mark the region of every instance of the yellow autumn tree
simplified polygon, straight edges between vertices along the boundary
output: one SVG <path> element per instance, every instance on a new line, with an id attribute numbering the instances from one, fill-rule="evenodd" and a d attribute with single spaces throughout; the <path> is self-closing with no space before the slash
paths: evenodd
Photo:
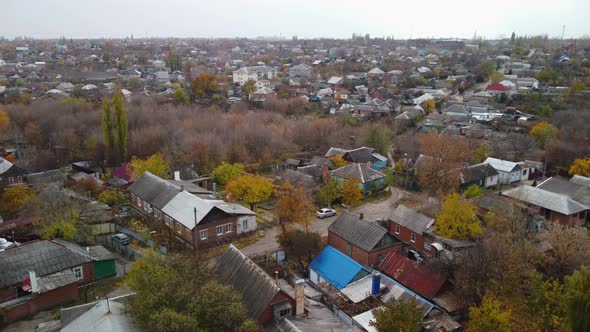
<path id="1" fill-rule="evenodd" d="M 280 222 L 294 222 L 305 226 L 306 231 L 308 230 L 309 222 L 313 219 L 314 215 L 315 207 L 310 197 L 304 190 L 302 186 L 294 187 L 290 182 L 286 182 L 281 185 L 278 191 L 279 198 L 276 207 L 278 217 Z"/>
<path id="2" fill-rule="evenodd" d="M 443 199 L 441 211 L 436 217 L 435 225 L 437 234 L 444 237 L 454 239 L 463 239 L 474 238 L 484 232 L 476 215 L 476 206 L 473 204 L 461 198 L 461 196 L 457 193 L 452 193 L 445 196 Z"/>
<path id="3" fill-rule="evenodd" d="M 0 128 L 3 128 L 7 126 L 10 122 L 10 118 L 6 112 L 0 106 Z"/>
<path id="4" fill-rule="evenodd" d="M 141 159 L 134 156 L 128 167 L 133 175 L 133 178 L 136 179 L 140 177 L 146 170 L 157 176 L 165 179 L 170 178 L 171 175 L 169 163 L 163 157 L 162 153 L 158 152 L 145 159 Z"/>
<path id="5" fill-rule="evenodd" d="M 429 99 L 424 101 L 419 105 L 425 110 L 426 114 L 430 114 L 435 108 L 436 105 L 434 100 L 433 99 Z"/>
<path id="6" fill-rule="evenodd" d="M 251 210 L 255 210 L 257 204 L 268 200 L 271 196 L 273 192 L 273 185 L 270 180 L 261 176 L 249 174 L 244 174 L 234 179 L 227 183 L 225 190 L 232 195 L 233 198 L 249 204 Z"/>
<path id="7" fill-rule="evenodd" d="M 342 199 L 344 204 L 353 206 L 359 203 L 363 196 L 363 192 L 360 185 L 360 180 L 351 177 L 342 182 Z"/>
<path id="8" fill-rule="evenodd" d="M 536 124 L 531 130 L 529 134 L 535 139 L 540 146 L 544 146 L 546 142 L 548 142 L 551 138 L 555 137 L 559 133 L 559 129 L 547 122 L 543 121 Z"/>
<path id="9" fill-rule="evenodd" d="M 569 174 L 572 175 L 578 175 L 586 177 L 590 177 L 590 158 L 583 158 L 581 159 L 576 159 L 569 169 Z"/>
<path id="10" fill-rule="evenodd" d="M 347 165 L 348 163 L 346 160 L 345 161 L 341 155 L 333 155 L 328 158 L 333 163 L 336 168 L 342 167 Z"/>
<path id="11" fill-rule="evenodd" d="M 25 207 L 27 201 L 34 197 L 35 194 L 27 185 L 21 184 L 17 185 L 11 186 L 5 188 L 0 194 L 0 215 L 7 217 L 14 217 L 19 211 Z"/>

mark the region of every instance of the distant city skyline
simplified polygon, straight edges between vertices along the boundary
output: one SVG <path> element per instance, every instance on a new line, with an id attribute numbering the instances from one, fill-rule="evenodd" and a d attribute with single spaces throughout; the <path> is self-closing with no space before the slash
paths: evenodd
<path id="1" fill-rule="evenodd" d="M 497 0 L 493 2 L 478 2 L 463 0 L 407 2 L 381 1 L 324 0 L 320 1 L 301 0 L 294 5 L 283 1 L 259 0 L 247 2 L 236 0 L 201 1 L 183 0 L 158 1 L 154 0 L 106 0 L 100 1 L 60 0 L 45 1 L 23 0 L 3 0 L 0 16 L 0 36 L 11 38 L 22 36 L 37 38 L 122 38 L 133 35 L 137 38 L 150 37 L 166 37 L 223 38 L 273 36 L 308 38 L 350 38 L 353 33 L 375 37 L 385 37 L 392 36 L 396 39 L 423 38 L 471 38 L 476 34 L 487 39 L 508 38 L 513 31 L 518 35 L 546 35 L 560 38 L 565 24 L 565 38 L 576 38 L 590 35 L 590 0 L 566 0 L 558 2 L 546 0 Z"/>

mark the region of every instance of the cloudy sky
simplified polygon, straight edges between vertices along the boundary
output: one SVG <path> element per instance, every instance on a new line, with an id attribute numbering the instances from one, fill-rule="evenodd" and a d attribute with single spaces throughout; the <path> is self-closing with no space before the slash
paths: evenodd
<path id="1" fill-rule="evenodd" d="M 161 37 L 215 37 L 298 36 L 302 38 L 330 37 L 349 38 L 353 33 L 370 34 L 374 36 L 393 36 L 398 39 L 424 37 L 450 37 L 471 38 L 475 34 L 488 38 L 507 37 L 514 31 L 519 35 L 528 34 L 547 34 L 551 36 L 561 36 L 562 26 L 566 25 L 565 38 L 590 35 L 590 0 L 446 0 L 415 0 L 411 1 L 381 0 L 302 0 L 296 1 L 274 0 L 42 0 L 0 0 L 0 36 L 11 38 L 18 36 L 42 38 L 53 38 L 64 36 L 68 38 L 144 36 Z"/>

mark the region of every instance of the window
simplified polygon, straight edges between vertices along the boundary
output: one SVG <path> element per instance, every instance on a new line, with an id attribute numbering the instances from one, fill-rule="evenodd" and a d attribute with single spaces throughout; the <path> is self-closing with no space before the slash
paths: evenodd
<path id="1" fill-rule="evenodd" d="M 200 239 L 202 240 L 206 240 L 208 237 L 208 231 L 206 228 L 205 230 L 201 230 L 200 233 Z"/>
<path id="2" fill-rule="evenodd" d="M 351 244 L 347 244 L 347 253 L 350 257 L 352 254 L 352 246 Z"/>
<path id="3" fill-rule="evenodd" d="M 155 217 L 159 219 L 161 214 L 159 210 L 158 209 L 154 209 L 154 213 Z"/>
<path id="4" fill-rule="evenodd" d="M 226 224 L 225 226 L 224 224 L 224 229 L 225 233 L 231 233 L 232 231 L 232 224 Z"/>
<path id="5" fill-rule="evenodd" d="M 169 227 L 171 227 L 172 221 L 170 217 L 166 215 L 165 218 L 165 224 Z"/>
<path id="6" fill-rule="evenodd" d="M 243 229 L 248 229 L 248 220 L 244 220 L 243 219 L 242 224 Z"/>
<path id="7" fill-rule="evenodd" d="M 384 258 L 384 254 L 379 254 L 378 257 L 378 264 L 381 264 L 383 262 Z"/>
<path id="8" fill-rule="evenodd" d="M 401 226 L 397 225 L 395 227 L 395 234 L 399 234 L 400 232 L 400 227 Z"/>
<path id="9" fill-rule="evenodd" d="M 73 272 L 76 278 L 79 280 L 83 279 L 83 270 L 82 266 L 80 266 L 72 269 Z"/>
<path id="10" fill-rule="evenodd" d="M 216 232 L 217 236 L 219 236 L 223 235 L 223 225 L 219 226 L 216 226 Z"/>
<path id="11" fill-rule="evenodd" d="M 279 316 L 282 317 L 289 315 L 291 310 L 288 307 L 287 309 L 283 309 L 279 311 Z"/>
<path id="12" fill-rule="evenodd" d="M 14 182 L 14 177 L 10 177 L 9 176 L 8 181 L 9 184 L 13 184 Z"/>
<path id="13" fill-rule="evenodd" d="M 522 175 L 525 176 L 527 175 L 527 169 L 525 169 L 524 171 L 523 169 Z"/>
<path id="14" fill-rule="evenodd" d="M 424 249 L 430 251 L 431 251 L 432 247 L 431 247 L 430 243 L 426 242 L 424 242 Z"/>
<path id="15" fill-rule="evenodd" d="M 22 183 L 23 179 L 22 176 L 17 176 L 17 181 L 18 183 Z"/>
<path id="16" fill-rule="evenodd" d="M 416 242 L 416 234 L 412 233 L 411 236 L 411 241 L 412 243 Z"/>
<path id="17" fill-rule="evenodd" d="M 141 207 L 142 199 L 138 197 L 137 198 L 137 203 L 138 207 Z"/>

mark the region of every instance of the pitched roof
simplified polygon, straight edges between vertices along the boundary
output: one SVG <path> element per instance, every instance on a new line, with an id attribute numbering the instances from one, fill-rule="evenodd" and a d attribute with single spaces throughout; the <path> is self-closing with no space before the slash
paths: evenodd
<path id="1" fill-rule="evenodd" d="M 374 160 L 373 159 L 372 153 L 374 152 L 374 149 L 366 147 L 362 147 L 353 150 L 349 150 L 345 155 L 345 160 L 347 156 L 349 160 L 353 162 L 358 163 L 366 163 Z"/>
<path id="2" fill-rule="evenodd" d="M 2 268 L 2 273 L 0 273 L 0 288 L 13 285 L 22 282 L 29 275 L 29 271 L 34 271 L 38 277 L 41 277 L 75 267 L 92 260 L 86 257 L 52 241 L 46 240 L 32 242 L 0 252 L 0 265 Z"/>
<path id="3" fill-rule="evenodd" d="M 502 172 L 511 172 L 516 169 L 519 165 L 518 163 L 499 159 L 489 157 L 482 163 L 486 164 L 490 164 L 495 170 Z"/>
<path id="4" fill-rule="evenodd" d="M 405 286 L 422 296 L 428 299 L 432 299 L 444 285 L 446 278 L 429 270 L 423 266 L 418 265 L 416 262 L 394 251 L 390 251 L 379 266 L 379 270 L 398 281 Z"/>
<path id="5" fill-rule="evenodd" d="M 488 177 L 494 176 L 500 174 L 490 164 L 486 164 L 482 163 L 482 164 L 473 165 L 463 168 L 460 173 L 460 179 L 462 184 L 484 179 Z"/>
<path id="6" fill-rule="evenodd" d="M 2 174 L 8 171 L 13 165 L 11 162 L 1 157 L 0 158 L 0 174 Z"/>
<path id="7" fill-rule="evenodd" d="M 296 187 L 301 185 L 307 192 L 311 192 L 317 188 L 318 184 L 313 176 L 308 175 L 301 172 L 290 170 L 286 170 L 284 177 L 283 175 L 283 180 L 288 182 L 292 184 L 292 185 Z"/>
<path id="8" fill-rule="evenodd" d="M 217 261 L 217 269 L 221 283 L 231 285 L 241 294 L 249 314 L 254 319 L 258 319 L 274 297 L 280 290 L 271 277 L 266 272 L 237 249 L 234 245 L 230 244 L 226 250 Z"/>
<path id="9" fill-rule="evenodd" d="M 566 180 L 560 177 L 551 177 L 538 185 L 537 188 L 564 195 L 586 206 L 590 206 L 590 186 L 580 184 Z"/>
<path id="10" fill-rule="evenodd" d="M 490 211 L 497 214 L 505 216 L 512 217 L 514 202 L 509 198 L 505 196 L 500 195 L 493 193 L 488 194 L 479 196 L 472 199 L 476 206 L 487 211 Z M 523 208 L 523 205 L 518 206 L 519 209 Z"/>
<path id="11" fill-rule="evenodd" d="M 377 67 L 376 67 L 372 69 L 367 73 L 370 74 L 384 74 L 385 72 L 379 68 Z"/>
<path id="12" fill-rule="evenodd" d="M 495 84 L 490 84 L 486 89 L 486 90 L 491 91 L 506 91 L 510 90 L 510 88 L 502 84 L 498 83 L 493 83 Z"/>
<path id="13" fill-rule="evenodd" d="M 74 332 L 86 330 L 91 330 L 97 332 L 137 332 L 142 331 L 131 317 L 126 314 L 125 307 L 124 299 L 119 299 L 130 295 L 123 296 L 106 300 L 104 299 L 95 302 L 63 309 L 60 310 L 60 315 L 63 328 L 60 330 L 66 332 Z"/>
<path id="14" fill-rule="evenodd" d="M 434 219 L 424 215 L 415 210 L 405 206 L 406 205 L 399 205 L 393 212 L 388 219 L 402 226 L 407 228 L 420 235 L 434 223 Z"/>
<path id="15" fill-rule="evenodd" d="M 100 245 L 84 247 L 80 246 L 79 244 L 61 239 L 55 239 L 53 241 L 73 251 L 89 258 L 96 261 L 111 260 L 117 257 L 110 251 L 104 247 Z"/>
<path id="16" fill-rule="evenodd" d="M 586 177 L 578 175 L 574 175 L 570 180 L 570 182 L 580 185 L 589 186 L 590 188 L 590 177 Z"/>
<path id="17" fill-rule="evenodd" d="M 128 190 L 155 207 L 161 209 L 180 192 L 180 189 L 172 184 L 147 171 L 146 171 L 130 186 Z"/>
<path id="18" fill-rule="evenodd" d="M 384 177 L 386 176 L 382 173 L 360 164 L 353 163 L 348 165 L 344 166 L 332 171 L 330 175 L 346 179 L 349 178 L 354 178 L 360 180 L 361 183 L 367 183 Z"/>
<path id="19" fill-rule="evenodd" d="M 375 223 L 363 220 L 362 220 L 356 215 L 345 211 L 337 217 L 337 219 L 329 226 L 328 231 L 340 237 L 367 252 L 375 248 L 377 245 L 387 233 L 387 229 Z"/>
<path id="20" fill-rule="evenodd" d="M 310 264 L 310 269 L 314 271 L 336 288 L 341 289 L 347 286 L 351 282 L 363 278 L 371 273 L 351 258 L 345 255 L 332 247 L 328 245 L 323 250 Z"/>
<path id="21" fill-rule="evenodd" d="M 554 193 L 546 190 L 526 185 L 525 185 L 505 191 L 502 194 L 530 204 L 542 207 L 549 210 L 561 213 L 565 215 L 570 215 L 589 209 L 589 207 L 583 205 L 562 194 Z"/>

